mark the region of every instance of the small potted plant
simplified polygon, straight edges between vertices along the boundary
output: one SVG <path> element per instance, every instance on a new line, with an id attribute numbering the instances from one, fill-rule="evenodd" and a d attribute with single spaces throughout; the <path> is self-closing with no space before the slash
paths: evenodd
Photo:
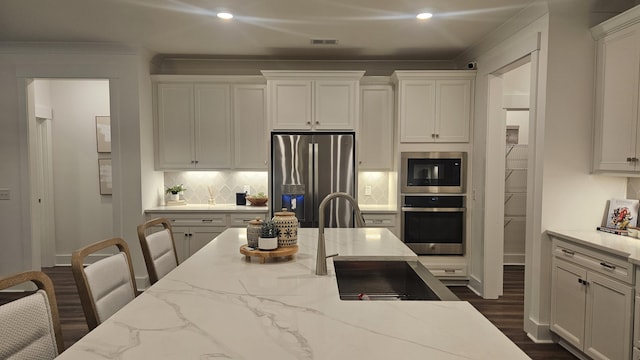
<path id="1" fill-rule="evenodd" d="M 272 220 L 268 220 L 263 222 L 260 235 L 258 239 L 258 248 L 261 250 L 273 250 L 277 249 L 278 245 L 277 230 L 275 224 Z"/>
<path id="2" fill-rule="evenodd" d="M 183 184 L 179 184 L 181 185 L 176 185 L 169 187 L 167 187 L 166 192 L 170 196 L 170 200 L 177 201 L 179 200 L 179 193 L 180 193 L 186 190 L 186 188 L 184 188 Z"/>

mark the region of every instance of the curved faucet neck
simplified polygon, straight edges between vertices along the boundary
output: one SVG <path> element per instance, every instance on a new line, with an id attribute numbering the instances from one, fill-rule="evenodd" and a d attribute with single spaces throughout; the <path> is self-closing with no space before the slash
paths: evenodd
<path id="1" fill-rule="evenodd" d="M 318 239 L 318 245 L 316 263 L 316 275 L 327 275 L 326 256 L 326 252 L 324 232 L 325 223 L 324 218 L 325 208 L 330 201 L 336 198 L 344 198 L 351 204 L 354 212 L 355 222 L 355 227 L 364 227 L 365 225 L 359 206 L 353 197 L 346 193 L 342 192 L 336 192 L 328 195 L 323 199 L 319 206 L 319 216 Z"/>

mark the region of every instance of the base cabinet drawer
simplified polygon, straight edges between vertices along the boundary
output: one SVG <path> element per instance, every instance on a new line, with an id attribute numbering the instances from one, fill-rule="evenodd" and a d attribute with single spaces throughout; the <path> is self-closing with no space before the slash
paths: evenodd
<path id="1" fill-rule="evenodd" d="M 467 267 L 463 265 L 425 265 L 434 276 L 440 278 L 448 278 L 467 277 Z"/>

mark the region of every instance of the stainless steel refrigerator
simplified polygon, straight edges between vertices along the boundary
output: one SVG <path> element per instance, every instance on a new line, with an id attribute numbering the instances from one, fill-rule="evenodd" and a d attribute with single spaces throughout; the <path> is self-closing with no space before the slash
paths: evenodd
<path id="1" fill-rule="evenodd" d="M 335 192 L 346 192 L 355 198 L 355 142 L 354 133 L 272 133 L 271 185 L 272 203 L 272 212 L 280 211 L 284 208 L 295 213 L 302 227 L 318 227 L 318 208 L 320 203 L 326 195 Z M 325 227 L 353 227 L 353 210 L 351 206 L 346 200 L 338 198 L 329 203 L 325 210 Z"/>

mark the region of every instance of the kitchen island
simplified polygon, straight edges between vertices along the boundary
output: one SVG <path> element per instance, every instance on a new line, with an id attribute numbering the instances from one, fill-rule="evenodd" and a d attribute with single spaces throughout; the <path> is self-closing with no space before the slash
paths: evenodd
<path id="1" fill-rule="evenodd" d="M 481 314 L 466 301 L 343 301 L 339 299 L 333 263 L 335 257 L 327 260 L 328 276 L 314 275 L 317 238 L 317 229 L 300 229 L 298 240 L 299 250 L 292 260 L 278 260 L 260 264 L 258 260 L 246 261 L 239 251 L 240 246 L 246 243 L 245 228 L 227 230 L 62 354 L 59 359 L 205 359 L 220 357 L 242 359 L 529 359 L 524 353 Z M 338 253 L 341 259 L 417 260 L 417 256 L 386 229 L 362 228 L 358 229 L 325 229 L 327 254 Z"/>

